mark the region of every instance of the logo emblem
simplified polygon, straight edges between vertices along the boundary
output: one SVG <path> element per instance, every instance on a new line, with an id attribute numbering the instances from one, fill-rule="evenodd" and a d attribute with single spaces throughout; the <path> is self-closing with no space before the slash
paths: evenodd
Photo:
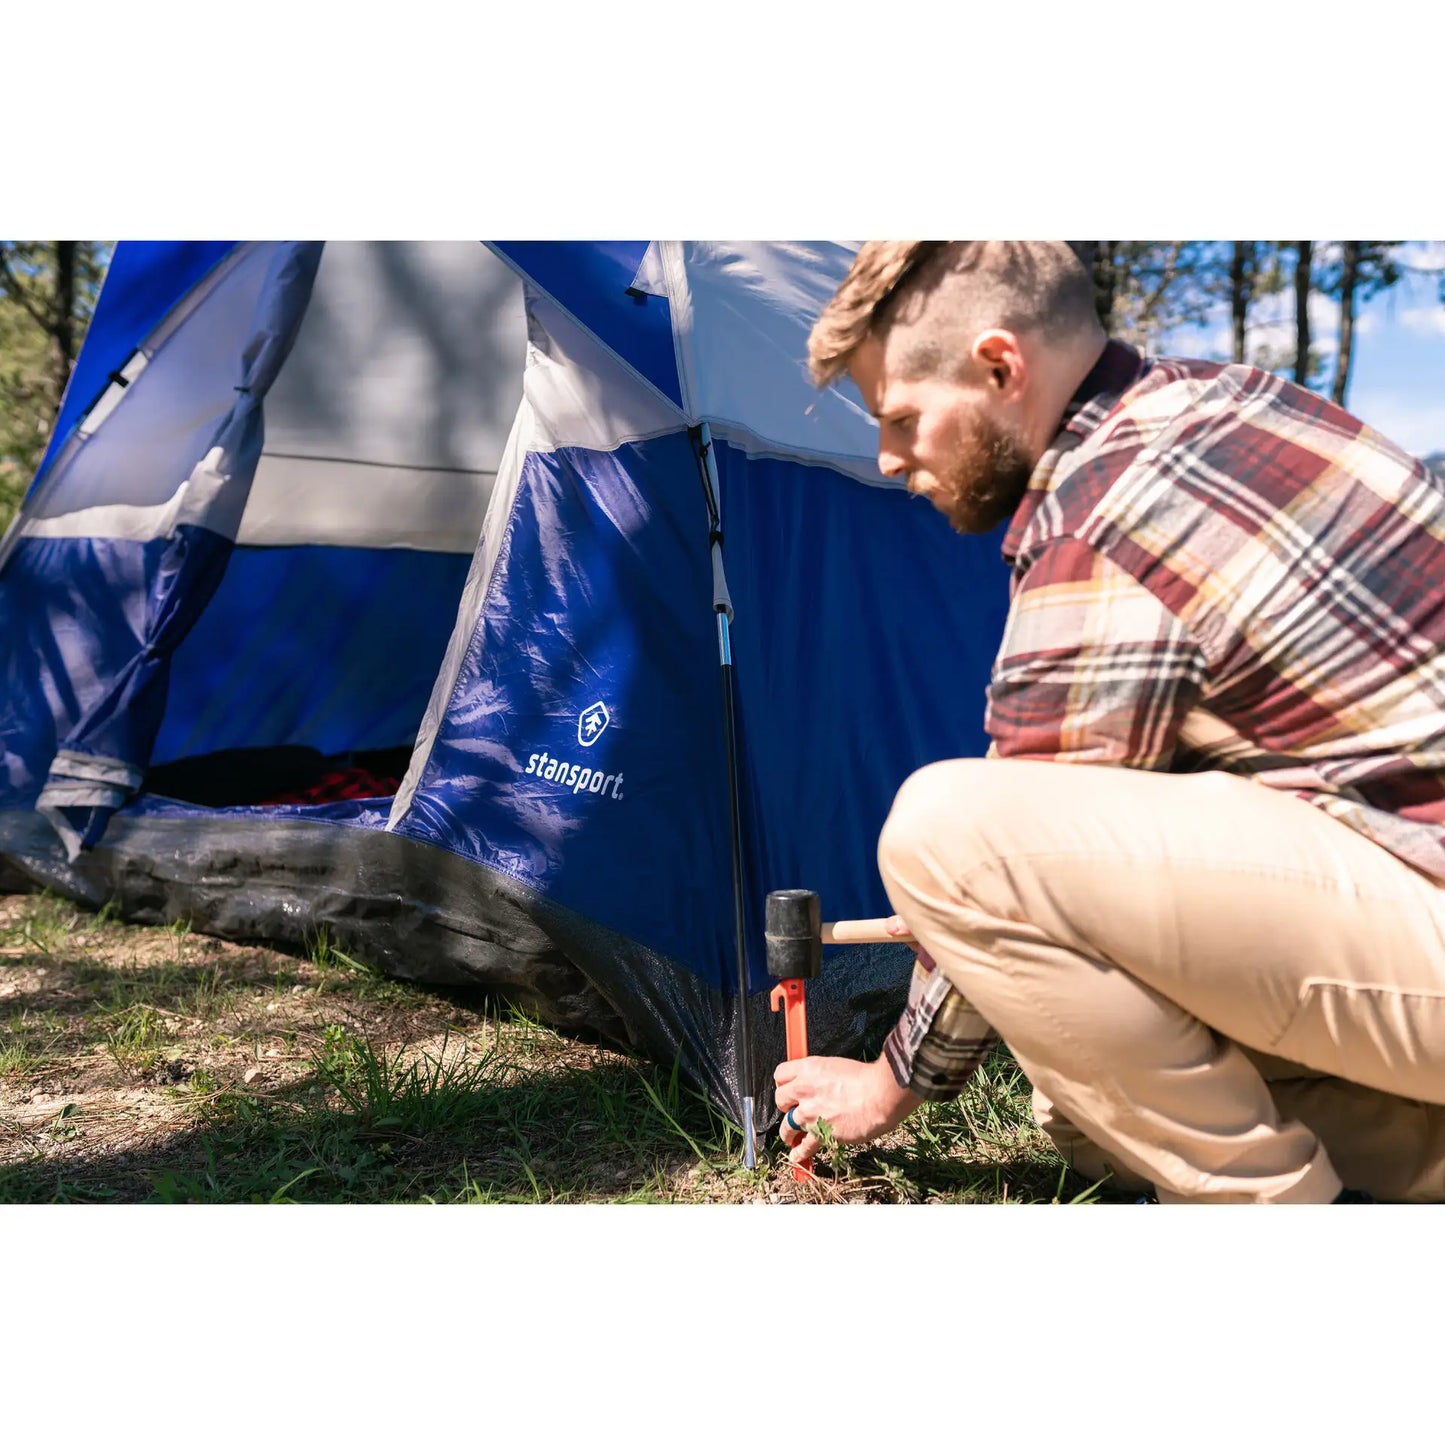
<path id="1" fill-rule="evenodd" d="M 578 741 L 584 748 L 593 745 L 606 729 L 610 721 L 610 717 L 604 704 L 599 700 L 586 708 L 580 715 L 578 721 Z"/>

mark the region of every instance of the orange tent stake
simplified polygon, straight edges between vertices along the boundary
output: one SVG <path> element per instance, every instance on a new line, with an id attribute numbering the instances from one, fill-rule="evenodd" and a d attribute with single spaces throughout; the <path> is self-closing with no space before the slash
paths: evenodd
<path id="1" fill-rule="evenodd" d="M 801 978 L 788 978 L 776 985 L 770 996 L 772 1012 L 782 1011 L 784 1016 L 787 1056 L 790 1061 L 806 1057 L 808 1053 L 805 990 L 805 980 Z M 793 1177 L 797 1182 L 814 1177 L 811 1162 L 793 1165 Z"/>

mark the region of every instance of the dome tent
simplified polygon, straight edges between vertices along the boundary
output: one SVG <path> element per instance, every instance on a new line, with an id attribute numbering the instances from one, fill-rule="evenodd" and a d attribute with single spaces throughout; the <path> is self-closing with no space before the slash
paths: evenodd
<path id="1" fill-rule="evenodd" d="M 962 538 L 876 471 L 874 425 L 849 387 L 814 393 L 802 367 L 808 326 L 846 270 L 852 248 L 832 243 L 244 243 L 120 243 L 45 459 L 0 553 L 0 850 L 13 884 L 42 885 L 141 922 L 188 916 L 200 932 L 299 943 L 320 927 L 356 956 L 402 978 L 492 987 L 564 1025 L 586 1027 L 672 1062 L 739 1121 L 747 1096 L 766 1108 L 783 1032 L 768 1008 L 761 907 L 770 888 L 814 887 L 832 918 L 886 912 L 874 847 L 894 791 L 911 770 L 939 757 L 982 754 L 984 689 L 1006 611 L 1007 575 L 994 538 Z M 874 1049 L 901 1006 L 910 955 L 889 946 L 830 950 L 809 1002 L 811 1044 L 820 1053 Z M 719 644 L 730 648 L 736 767 L 731 774 Z"/>

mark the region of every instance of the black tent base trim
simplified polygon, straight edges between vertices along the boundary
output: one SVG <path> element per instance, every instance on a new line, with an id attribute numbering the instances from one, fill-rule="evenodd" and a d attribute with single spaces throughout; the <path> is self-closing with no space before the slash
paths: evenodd
<path id="1" fill-rule="evenodd" d="M 0 811 L 0 890 L 47 889 L 88 907 L 110 907 L 128 923 L 167 924 L 185 918 L 197 933 L 305 949 L 323 928 L 337 948 L 393 977 L 434 985 L 483 988 L 564 1030 L 603 1039 L 668 1065 L 678 1061 L 683 1077 L 737 1123 L 743 1093 L 754 1095 L 760 1129 L 776 1125 L 770 1075 L 784 1055 L 782 1017 L 771 1012 L 766 993 L 747 999 L 755 1075 L 748 1090 L 741 1089 L 734 1047 L 736 998 L 712 989 L 666 957 L 444 849 L 396 834 L 297 819 L 197 814 L 186 818 L 113 817 L 100 843 L 70 863 L 50 824 L 33 812 Z M 874 1057 L 905 998 L 912 955 L 899 944 L 845 949 L 825 962 L 823 977 L 808 986 L 811 1051 Z"/>

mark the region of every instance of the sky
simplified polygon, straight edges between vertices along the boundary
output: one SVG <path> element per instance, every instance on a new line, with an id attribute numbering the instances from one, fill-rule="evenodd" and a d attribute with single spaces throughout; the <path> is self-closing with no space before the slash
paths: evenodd
<path id="1" fill-rule="evenodd" d="M 1357 306 L 1353 360 L 1346 409 L 1416 456 L 1445 451 L 1445 307 L 1438 296 L 1436 277 L 1406 274 L 1395 287 Z M 1157 349 L 1162 354 L 1194 355 L 1226 360 L 1231 353 L 1228 308 L 1221 308 L 1219 316 L 1204 328 L 1181 328 L 1162 339 Z M 1250 318 L 1251 340 L 1268 338 L 1285 347 L 1293 345 L 1293 290 L 1288 290 L 1260 302 Z M 1318 294 L 1311 301 L 1312 343 L 1327 359 L 1324 381 L 1316 388 L 1327 393 L 1333 380 L 1339 325 L 1339 304 Z M 1415 241 L 1400 248 L 1400 260 L 1419 267 L 1445 267 L 1445 241 Z"/>

